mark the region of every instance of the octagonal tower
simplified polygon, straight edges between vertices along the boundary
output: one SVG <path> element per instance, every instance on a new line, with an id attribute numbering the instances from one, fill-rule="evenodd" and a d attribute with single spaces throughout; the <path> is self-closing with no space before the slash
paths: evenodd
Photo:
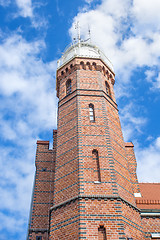
<path id="1" fill-rule="evenodd" d="M 136 206 L 135 198 L 135 194 L 139 193 L 139 188 L 136 173 L 136 163 L 133 151 L 133 144 L 124 142 L 114 91 L 115 76 L 112 64 L 99 48 L 87 42 L 80 42 L 69 47 L 58 62 L 57 77 L 57 97 L 59 98 L 58 109 L 58 116 L 57 139 L 55 169 L 54 192 L 54 204 L 51 209 L 50 232 L 50 239 L 59 240 L 83 239 L 94 240 L 92 239 L 103 240 L 132 239 L 140 240 L 144 239 L 143 234 L 139 210 Z"/>

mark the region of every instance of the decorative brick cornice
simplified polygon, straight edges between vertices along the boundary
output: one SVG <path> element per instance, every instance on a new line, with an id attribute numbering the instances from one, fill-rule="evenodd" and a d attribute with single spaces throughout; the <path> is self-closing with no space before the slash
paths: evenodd
<path id="1" fill-rule="evenodd" d="M 99 94 L 96 95 L 96 97 L 104 97 L 118 112 L 118 110 L 116 102 L 114 102 L 112 98 L 106 94 L 103 90 L 94 90 L 88 89 L 90 90 L 82 89 L 78 89 L 74 90 L 71 94 L 66 96 L 62 99 L 59 101 L 58 105 L 59 107 L 65 104 L 65 103 L 78 96 L 95 96 L 93 93 L 93 95 L 91 94 L 81 94 L 80 91 L 92 92 L 96 92 L 98 93 L 99 91 Z M 64 101 L 65 97 L 66 99 L 66 101 L 62 103 L 60 102 Z M 70 97 L 68 100 L 69 95 Z"/>
<path id="2" fill-rule="evenodd" d="M 109 200 L 113 201 L 115 200 L 120 201 L 124 203 L 135 210 L 139 212 L 140 212 L 140 209 L 135 206 L 121 197 L 117 195 L 116 196 L 114 195 L 80 195 L 76 196 L 65 201 L 50 208 L 50 212 L 55 211 L 55 210 L 64 206 L 71 203 L 71 202 L 75 202 L 75 201 L 83 199 L 87 200 L 89 199 L 94 200 L 96 199 L 101 200 L 105 200 L 105 201 Z"/>
<path id="3" fill-rule="evenodd" d="M 132 147 L 133 149 L 134 146 L 132 142 L 125 142 L 125 147 Z"/>
<path id="4" fill-rule="evenodd" d="M 68 68 L 68 71 L 63 73 L 63 75 L 58 75 L 58 72 L 62 69 L 58 69 L 57 75 L 56 80 L 57 78 L 56 82 L 57 98 L 59 95 L 59 85 L 61 80 L 67 77 L 75 71 L 79 70 L 83 69 L 81 70 L 87 70 L 85 69 L 92 71 L 98 71 L 103 73 L 103 75 L 107 77 L 107 80 L 110 80 L 113 86 L 115 83 L 115 75 L 113 71 L 112 73 L 112 70 L 107 66 L 106 65 L 101 59 L 98 59 L 102 61 L 102 62 L 105 66 L 104 70 L 103 67 L 100 65 L 95 65 L 97 66 L 90 65 L 88 69 L 86 68 L 87 64 L 84 64 L 83 67 L 79 64 L 75 64 L 72 68 Z M 94 59 L 88 59 L 91 60 L 93 63 L 94 61 Z"/>
<path id="5" fill-rule="evenodd" d="M 41 145 L 39 144 L 44 145 L 49 145 L 49 141 L 45 141 L 37 140 L 37 145 Z"/>
<path id="6" fill-rule="evenodd" d="M 153 200 L 141 199 L 137 199 L 136 202 L 138 204 L 144 204 L 147 205 L 145 204 L 159 205 L 160 204 L 160 200 Z"/>
<path id="7" fill-rule="evenodd" d="M 33 233 L 33 232 L 37 233 L 41 232 L 42 233 L 47 232 L 48 234 L 49 230 L 50 229 L 42 229 L 34 228 L 30 228 L 29 230 L 29 234 Z"/>

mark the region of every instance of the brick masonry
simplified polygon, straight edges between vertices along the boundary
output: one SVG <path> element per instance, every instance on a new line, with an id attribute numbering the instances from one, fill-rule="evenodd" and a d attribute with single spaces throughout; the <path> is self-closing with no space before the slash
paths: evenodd
<path id="1" fill-rule="evenodd" d="M 33 204 L 29 232 L 29 240 L 36 240 L 36 236 L 42 236 L 43 240 L 52 239 L 56 240 L 60 239 L 70 240 L 79 239 L 114 240 L 132 238 L 138 240 L 151 239 L 151 232 L 160 232 L 159 225 L 159 217 L 152 219 L 152 217 L 141 217 L 141 211 L 137 207 L 134 193 L 140 193 L 136 172 L 137 166 L 132 143 L 124 143 L 123 136 L 117 106 L 114 94 L 114 74 L 104 63 L 101 59 L 89 59 L 77 57 L 57 70 L 57 95 L 59 99 L 58 108 L 58 122 L 57 131 L 54 131 L 54 146 L 52 151 L 48 149 L 48 142 L 37 141 L 36 168 L 36 177 L 33 198 Z M 90 121 L 89 108 L 90 103 L 94 106 L 94 113 L 95 121 Z M 66 95 L 66 82 L 71 79 L 71 93 Z M 109 86 L 108 91 L 105 86 Z"/>
<path id="2" fill-rule="evenodd" d="M 49 149 L 49 142 L 47 141 L 37 141 L 37 147 L 35 163 L 36 166 L 35 179 L 33 195 L 31 213 L 29 225 L 28 235 L 28 239 L 35 240 L 37 240 L 36 236 L 42 237 L 42 239 L 48 239 L 49 229 L 49 211 L 50 209 L 53 205 L 53 197 L 54 185 L 53 178 L 54 180 L 55 158 L 55 154 L 56 156 L 55 148 L 52 150 Z M 54 131 L 54 136 L 56 132 L 57 131 Z"/>

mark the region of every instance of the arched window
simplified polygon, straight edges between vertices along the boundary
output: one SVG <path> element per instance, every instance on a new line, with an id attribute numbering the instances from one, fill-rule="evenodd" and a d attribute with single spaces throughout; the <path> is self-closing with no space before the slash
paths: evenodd
<path id="1" fill-rule="evenodd" d="M 105 77 L 106 74 L 104 66 L 103 65 L 102 71 Z"/>
<path id="2" fill-rule="evenodd" d="M 69 95 L 70 94 L 72 90 L 71 85 L 71 80 L 69 78 L 66 83 L 66 95 Z"/>
<path id="3" fill-rule="evenodd" d="M 92 66 L 93 66 L 92 69 L 95 70 L 96 70 L 96 63 L 94 62 L 93 61 Z"/>
<path id="4" fill-rule="evenodd" d="M 61 71 L 61 75 L 65 74 L 63 73 L 65 72 Z"/>
<path id="5" fill-rule="evenodd" d="M 92 152 L 92 156 L 94 161 L 93 166 L 95 166 L 94 169 L 94 181 L 97 182 L 101 182 L 100 166 L 99 161 L 99 156 L 98 151 L 94 149 Z"/>
<path id="6" fill-rule="evenodd" d="M 80 69 L 84 69 L 84 62 L 82 60 L 80 63 Z"/>
<path id="7" fill-rule="evenodd" d="M 112 80 L 113 77 L 111 73 L 109 76 Z"/>
<path id="8" fill-rule="evenodd" d="M 68 72 L 68 67 L 65 69 L 66 73 Z"/>
<path id="9" fill-rule="evenodd" d="M 70 67 L 71 70 L 73 68 L 73 64 L 71 64 Z"/>
<path id="10" fill-rule="evenodd" d="M 95 122 L 95 116 L 94 109 L 94 105 L 93 104 L 89 104 L 89 114 L 90 120 L 91 122 Z"/>
<path id="11" fill-rule="evenodd" d="M 110 88 L 108 83 L 106 82 L 105 81 L 105 86 L 107 95 L 111 96 L 110 92 Z"/>
<path id="12" fill-rule="evenodd" d="M 98 240 L 107 240 L 106 234 L 106 230 L 104 226 L 100 226 L 98 229 Z"/>
<path id="13" fill-rule="evenodd" d="M 86 68 L 89 69 L 90 69 L 90 63 L 88 61 L 86 64 Z"/>

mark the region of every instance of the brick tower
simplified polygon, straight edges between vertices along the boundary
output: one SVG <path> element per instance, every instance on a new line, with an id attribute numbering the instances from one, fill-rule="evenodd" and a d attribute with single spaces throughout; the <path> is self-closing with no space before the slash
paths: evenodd
<path id="1" fill-rule="evenodd" d="M 133 237 L 138 240 L 144 239 L 143 235 L 139 210 L 136 206 L 134 193 L 139 193 L 138 183 L 135 171 L 130 171 L 134 164 L 133 150 L 133 144 L 124 142 L 113 88 L 114 84 L 114 73 L 112 65 L 105 55 L 96 47 L 88 43 L 79 42 L 68 49 L 60 60 L 57 72 L 57 97 L 59 98 L 58 113 L 57 143 L 55 172 L 54 205 L 51 209 L 50 239 L 63 239 L 67 240 L 76 239 L 97 239 L 101 240 L 120 239 L 129 239 Z"/>
<path id="2" fill-rule="evenodd" d="M 36 169 L 35 176 L 33 191 L 32 197 L 30 217 L 29 221 L 28 234 L 28 240 L 47 240 L 49 237 L 49 211 L 53 204 L 54 177 L 55 167 L 56 145 L 56 139 L 57 131 L 55 130 L 54 129 L 53 134 L 54 142 L 52 151 L 49 148 L 49 141 L 37 141 L 37 148 L 35 162 Z"/>
<path id="3" fill-rule="evenodd" d="M 53 149 L 49 150 L 49 141 L 37 141 L 36 166 L 36 171 L 31 210 L 28 234 L 28 240 L 118 240 L 122 239 L 135 240 L 160 239 L 160 183 L 154 184 L 138 183 L 136 172 L 137 163 L 135 158 L 133 144 L 130 142 L 124 142 L 117 106 L 114 94 L 114 81 L 115 74 L 111 63 L 105 55 L 95 46 L 89 43 L 80 41 L 67 49 L 58 63 L 57 76 L 57 97 L 59 98 L 58 109 L 58 128 L 53 132 L 54 140 Z"/>

